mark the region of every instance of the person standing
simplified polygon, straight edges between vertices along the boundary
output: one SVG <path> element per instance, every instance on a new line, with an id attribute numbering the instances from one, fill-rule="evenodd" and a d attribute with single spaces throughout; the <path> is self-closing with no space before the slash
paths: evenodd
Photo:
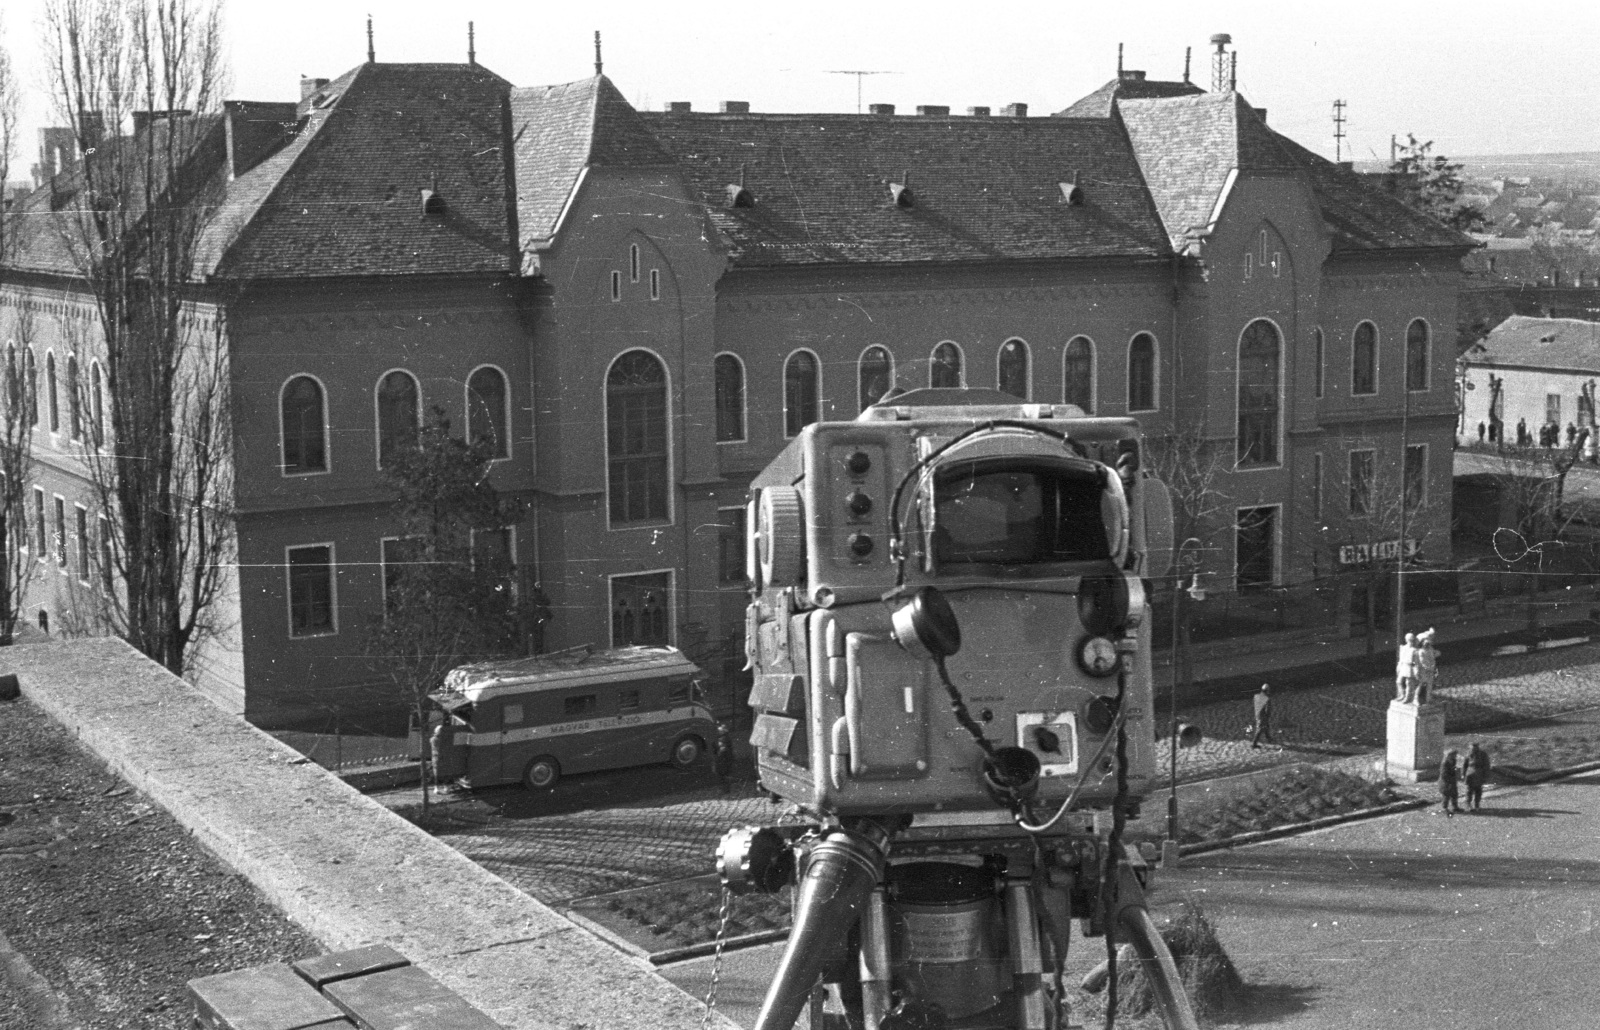
<path id="1" fill-rule="evenodd" d="M 733 747 L 729 728 L 724 722 L 717 725 L 717 733 L 712 751 L 712 765 L 720 785 L 722 794 L 727 796 L 731 791 L 733 764 Z"/>
<path id="2" fill-rule="evenodd" d="M 1275 743 L 1271 736 L 1272 704 L 1269 685 L 1264 682 L 1254 697 L 1254 718 L 1251 745 L 1252 749 L 1258 749 L 1263 738 L 1269 744 Z"/>
<path id="3" fill-rule="evenodd" d="M 1487 752 L 1482 749 L 1477 741 L 1473 741 L 1463 763 L 1466 784 L 1467 806 L 1470 811 L 1477 811 L 1481 806 L 1483 788 L 1491 769 L 1491 760 Z"/>
<path id="4" fill-rule="evenodd" d="M 1439 784 L 1444 814 L 1448 817 L 1462 811 L 1458 798 L 1458 752 L 1451 748 L 1444 755 L 1439 768 Z"/>

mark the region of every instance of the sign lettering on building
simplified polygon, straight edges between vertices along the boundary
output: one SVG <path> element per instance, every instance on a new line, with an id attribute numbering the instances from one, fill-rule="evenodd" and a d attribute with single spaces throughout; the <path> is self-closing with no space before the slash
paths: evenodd
<path id="1" fill-rule="evenodd" d="M 1395 560 L 1400 554 L 1402 540 L 1397 539 L 1373 543 L 1352 544 L 1340 546 L 1338 553 L 1338 560 L 1341 565 L 1358 564 L 1373 561 Z M 1414 557 L 1420 549 L 1420 540 L 1413 538 L 1404 539 L 1405 557 L 1410 558 Z"/>

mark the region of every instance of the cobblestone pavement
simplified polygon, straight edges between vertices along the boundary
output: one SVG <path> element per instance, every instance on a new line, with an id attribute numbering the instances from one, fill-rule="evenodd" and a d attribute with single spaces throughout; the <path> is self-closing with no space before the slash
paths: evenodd
<path id="1" fill-rule="evenodd" d="M 553 905 L 588 895 L 711 872 L 716 841 L 733 825 L 781 823 L 787 808 L 756 795 L 748 768 L 732 796 L 724 797 L 704 766 L 687 774 L 658 766 L 567 779 L 548 794 L 532 795 L 518 788 L 499 788 L 447 799 L 436 807 L 443 816 L 435 831 L 460 851 L 534 897 Z M 1280 748 L 1250 749 L 1243 732 L 1252 715 L 1249 697 L 1210 702 L 1179 714 L 1205 731 L 1205 743 L 1179 752 L 1178 779 L 1187 782 L 1294 762 L 1325 760 L 1382 748 L 1393 680 L 1376 679 L 1365 682 L 1285 692 L 1275 700 Z M 1438 696 L 1446 706 L 1449 731 L 1458 734 L 1485 725 L 1505 726 L 1600 706 L 1600 644 L 1443 665 Z M 413 811 L 418 796 L 414 788 L 376 795 L 397 810 Z"/>

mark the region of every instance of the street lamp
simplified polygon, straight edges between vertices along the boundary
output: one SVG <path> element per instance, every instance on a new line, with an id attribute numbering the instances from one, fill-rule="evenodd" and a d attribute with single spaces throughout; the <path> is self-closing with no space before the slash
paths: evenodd
<path id="1" fill-rule="evenodd" d="M 1177 780 L 1177 753 L 1179 745 L 1179 725 L 1177 711 L 1177 696 L 1179 673 L 1179 655 L 1183 594 L 1187 593 L 1192 601 L 1199 602 L 1205 600 L 1206 592 L 1200 582 L 1200 572 L 1196 569 L 1187 590 L 1180 589 L 1184 575 L 1184 553 L 1191 546 L 1204 547 L 1200 538 L 1190 537 L 1180 544 L 1175 555 L 1171 647 L 1169 654 L 1170 667 L 1169 712 L 1169 795 L 1167 809 L 1166 837 L 1162 847 L 1162 865 L 1169 868 L 1176 866 L 1178 857 L 1177 827 L 1178 805 L 1176 792 Z"/>

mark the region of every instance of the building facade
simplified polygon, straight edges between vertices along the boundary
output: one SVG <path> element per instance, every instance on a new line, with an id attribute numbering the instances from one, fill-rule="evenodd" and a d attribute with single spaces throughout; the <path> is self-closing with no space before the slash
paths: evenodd
<path id="1" fill-rule="evenodd" d="M 1458 439 L 1462 445 L 1503 448 L 1521 445 L 1565 446 L 1574 441 L 1578 429 L 1594 430 L 1596 381 L 1600 376 L 1600 324 L 1588 320 L 1544 318 L 1512 315 L 1461 356 L 1458 389 L 1461 397 Z"/>
<path id="2" fill-rule="evenodd" d="M 383 684 L 362 654 L 362 628 L 381 612 L 389 503 L 380 472 L 386 448 L 433 405 L 466 432 L 504 441 L 495 483 L 529 502 L 528 520 L 484 541 L 513 554 L 522 591 L 549 599 L 544 648 L 671 641 L 731 675 L 744 629 L 743 510 L 747 482 L 809 421 L 852 418 L 890 387 L 993 386 L 1031 402 L 1073 402 L 1098 415 L 1135 415 L 1154 439 L 1193 438 L 1216 465 L 1220 513 L 1207 528 L 1199 569 L 1213 590 L 1261 591 L 1327 577 L 1393 535 L 1436 562 L 1448 559 L 1450 449 L 1456 421 L 1451 340 L 1460 257 L 1471 244 L 1271 130 L 1244 98 L 1127 73 L 1055 117 L 924 108 L 915 115 L 763 115 L 731 101 L 717 113 L 635 111 L 604 75 L 555 87 L 516 88 L 476 65 L 364 65 L 331 82 L 307 79 L 299 105 L 229 105 L 217 159 L 226 194 L 196 273 L 196 312 L 220 326 L 233 382 L 238 568 L 225 634 L 201 656 L 197 678 L 260 725 L 284 725 L 382 702 Z M 76 325 L 93 316 L 69 263 L 40 237 L 5 270 L 1 327 L 38 365 L 94 359 Z M 66 440 L 34 432 L 46 522 L 62 496 L 61 540 L 76 540 L 75 504 L 84 504 L 84 544 L 33 558 L 47 568 L 28 601 L 60 625 L 78 584 L 95 589 L 96 519 Z M 1383 499 L 1393 493 L 1404 515 L 1391 527 Z M 289 132 L 246 132 L 273 117 Z"/>

